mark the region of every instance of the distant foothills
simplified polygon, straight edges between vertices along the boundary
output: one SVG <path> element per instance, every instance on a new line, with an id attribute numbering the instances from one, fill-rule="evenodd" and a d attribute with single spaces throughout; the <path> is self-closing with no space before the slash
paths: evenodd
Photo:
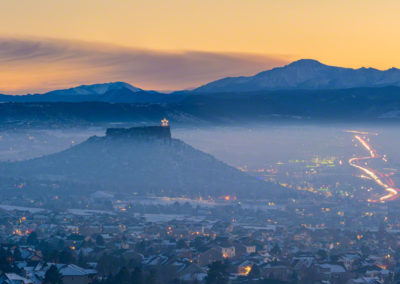
<path id="1" fill-rule="evenodd" d="M 51 91 L 43 94 L 31 94 L 18 96 L 8 95 L 0 95 L 0 122 L 30 121 L 31 122 L 47 120 L 62 122 L 100 122 L 129 121 L 137 122 L 156 121 L 165 115 L 174 123 L 230 123 L 272 120 L 303 120 L 384 121 L 398 121 L 400 117 L 400 69 L 393 68 L 383 71 L 371 68 L 352 69 L 325 65 L 315 60 L 303 59 L 284 66 L 265 71 L 249 77 L 231 77 L 211 82 L 190 91 L 179 91 L 168 93 L 144 90 L 123 82 L 115 82 L 102 84 L 86 85 L 68 89 Z"/>

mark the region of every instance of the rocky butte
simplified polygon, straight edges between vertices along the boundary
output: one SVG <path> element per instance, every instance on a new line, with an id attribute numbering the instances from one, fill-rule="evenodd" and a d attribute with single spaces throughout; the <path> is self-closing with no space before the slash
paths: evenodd
<path id="1" fill-rule="evenodd" d="M 55 191 L 41 185 L 50 184 L 56 184 L 58 196 L 66 191 L 72 194 L 89 194 L 88 190 L 133 193 L 142 195 L 201 197 L 205 198 L 232 195 L 243 198 L 266 198 L 287 196 L 289 192 L 278 185 L 264 182 L 248 175 L 216 159 L 210 155 L 195 149 L 182 141 L 171 137 L 171 130 L 165 118 L 160 126 L 155 126 L 124 128 L 108 128 L 105 136 L 94 136 L 79 144 L 57 153 L 25 161 L 9 163 L 0 163 L 0 177 L 4 180 L 10 180 L 10 184 L 21 183 L 27 184 L 23 192 L 51 192 L 55 195 Z"/>
<path id="2" fill-rule="evenodd" d="M 121 128 L 108 128 L 106 132 L 106 136 L 110 138 L 132 138 L 140 140 L 152 140 L 156 139 L 169 140 L 171 139 L 171 131 L 169 126 L 147 126 L 143 127 Z"/>

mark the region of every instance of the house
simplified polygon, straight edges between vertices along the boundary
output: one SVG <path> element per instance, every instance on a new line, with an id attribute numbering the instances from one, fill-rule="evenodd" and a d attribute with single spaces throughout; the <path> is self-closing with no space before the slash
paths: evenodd
<path id="1" fill-rule="evenodd" d="M 341 265 L 325 263 L 325 264 L 316 265 L 318 273 L 323 280 L 328 280 L 332 283 L 346 283 L 346 282 L 350 277 L 350 273 L 346 272 L 345 268 Z"/>
<path id="2" fill-rule="evenodd" d="M 340 257 L 339 262 L 343 263 L 344 267 L 348 270 L 350 270 L 354 269 L 354 265 L 360 258 L 360 256 L 356 254 L 347 254 Z"/>
<path id="3" fill-rule="evenodd" d="M 231 258 L 235 257 L 235 247 L 233 246 L 229 246 L 231 247 L 221 247 L 221 251 L 223 259 L 224 258 Z"/>
<path id="4" fill-rule="evenodd" d="M 256 251 L 256 246 L 254 245 L 245 245 L 246 253 L 248 254 L 255 253 Z"/>
<path id="5" fill-rule="evenodd" d="M 189 263 L 191 264 L 185 265 L 185 266 L 182 270 L 178 271 L 178 276 L 180 280 L 185 281 L 195 282 L 196 281 L 203 281 L 207 274 L 205 270 L 198 265 L 193 263 Z"/>
<path id="6" fill-rule="evenodd" d="M 235 243 L 234 245 L 235 249 L 235 253 L 236 257 L 240 257 L 244 255 L 244 254 L 248 254 L 255 253 L 256 251 L 256 246 L 254 245 L 248 245 L 240 243 Z"/>
<path id="7" fill-rule="evenodd" d="M 267 264 L 261 267 L 261 268 L 263 276 L 267 278 L 270 278 L 283 281 L 289 281 L 291 276 L 293 275 L 293 270 L 289 267 L 285 265 L 275 265 Z"/>
<path id="8" fill-rule="evenodd" d="M 346 284 L 379 284 L 383 283 L 376 277 L 359 277 L 359 278 L 347 280 Z"/>
<path id="9" fill-rule="evenodd" d="M 32 281 L 21 276 L 17 274 L 13 273 L 4 273 L 4 274 L 0 276 L 0 284 L 33 284 L 33 282 Z"/>
<path id="10" fill-rule="evenodd" d="M 66 265 L 60 264 L 62 265 L 57 265 L 60 273 L 62 274 L 63 278 L 63 283 L 66 284 L 86 284 L 90 282 L 90 278 L 97 273 L 97 271 L 90 269 L 85 269 L 73 264 Z"/>
<path id="11" fill-rule="evenodd" d="M 85 269 L 76 265 L 72 264 L 58 264 L 48 263 L 42 264 L 44 263 L 39 263 L 32 269 L 26 266 L 25 270 L 26 274 L 30 276 L 31 279 L 44 279 L 46 271 L 53 265 L 55 265 L 62 276 L 64 284 L 84 284 L 91 283 L 93 278 L 97 273 L 97 271 L 93 269 Z M 9 282 L 12 283 L 25 283 L 23 282 Z M 27 283 L 33 283 L 32 281 Z"/>
<path id="12" fill-rule="evenodd" d="M 221 261 L 223 258 L 221 252 L 218 248 L 211 248 L 207 250 L 203 252 L 202 252 L 198 255 L 197 262 L 200 266 L 205 266 L 210 264 L 216 261 Z"/>
<path id="13" fill-rule="evenodd" d="M 250 272 L 252 268 L 254 263 L 248 260 L 243 261 L 238 267 L 238 272 L 237 270 L 238 275 L 245 276 L 247 276 Z"/>

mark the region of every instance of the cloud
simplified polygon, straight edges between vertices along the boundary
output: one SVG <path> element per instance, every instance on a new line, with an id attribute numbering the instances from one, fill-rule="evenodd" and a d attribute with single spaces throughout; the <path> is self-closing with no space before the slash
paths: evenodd
<path id="1" fill-rule="evenodd" d="M 228 76 L 250 75 L 276 66 L 280 66 L 289 62 L 289 57 L 273 55 L 268 55 L 190 51 L 160 51 L 114 46 L 105 44 L 81 42 L 64 40 L 42 39 L 0 38 L 0 92 L 7 93 L 41 92 L 53 89 L 70 87 L 75 85 L 114 81 L 125 81 L 144 89 L 173 90 L 195 87 L 213 80 Z"/>

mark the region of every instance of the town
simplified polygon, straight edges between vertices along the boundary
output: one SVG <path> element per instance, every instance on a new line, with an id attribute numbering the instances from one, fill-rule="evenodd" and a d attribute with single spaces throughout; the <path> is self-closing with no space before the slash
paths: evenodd
<path id="1" fill-rule="evenodd" d="M 92 194 L 79 209 L 51 210 L 51 202 L 60 202 L 61 196 L 42 201 L 42 208 L 22 206 L 0 205 L 1 234 L 0 267 L 1 272 L 0 283 L 62 283 L 91 283 L 348 283 L 392 283 L 400 277 L 400 222 L 399 207 L 393 203 L 379 204 L 357 203 L 350 200 L 340 204 L 315 198 L 299 200 L 291 199 L 284 203 L 276 203 L 272 201 L 241 201 L 232 196 L 224 196 L 217 200 L 191 200 L 183 198 L 142 198 L 132 195 L 119 198 L 110 193 L 98 191 Z M 31 200 L 20 200 L 20 204 L 35 203 Z"/>

